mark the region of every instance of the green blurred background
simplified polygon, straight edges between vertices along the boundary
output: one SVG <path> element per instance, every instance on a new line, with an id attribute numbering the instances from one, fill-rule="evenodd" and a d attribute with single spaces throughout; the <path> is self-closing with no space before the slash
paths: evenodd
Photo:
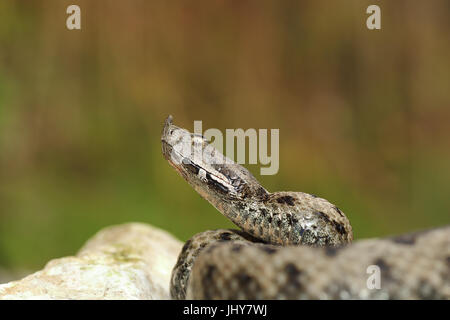
<path id="1" fill-rule="evenodd" d="M 259 176 L 259 166 L 248 167 L 269 191 L 303 191 L 323 196 L 339 206 L 349 217 L 357 239 L 399 233 L 450 223 L 450 128 L 450 0 L 349 1 L 144 1 L 72 1 L 58 0 L 22 1 L 0 0 L 0 268 L 34 270 L 42 267 L 49 259 L 74 254 L 90 236 L 105 226 L 133 221 L 149 223 L 167 230 L 183 240 L 202 230 L 233 226 L 178 176 L 161 156 L 160 133 L 165 116 L 172 113 L 176 124 L 193 130 L 193 120 L 203 120 L 203 128 L 280 128 L 280 170 L 276 176 Z M 366 7 L 378 3 L 382 11 L 382 30 L 370 32 L 366 27 Z M 66 27 L 66 7 L 73 3 L 81 6 L 82 30 L 69 31 Z"/>

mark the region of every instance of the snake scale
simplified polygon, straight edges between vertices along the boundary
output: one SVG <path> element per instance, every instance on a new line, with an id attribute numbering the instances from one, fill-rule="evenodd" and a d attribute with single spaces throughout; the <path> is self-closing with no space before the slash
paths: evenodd
<path id="1" fill-rule="evenodd" d="M 352 243 L 353 233 L 349 220 L 339 208 L 321 197 L 301 192 L 268 192 L 247 169 L 225 157 L 202 136 L 173 125 L 171 115 L 165 122 L 161 137 L 163 155 L 178 173 L 204 198 L 226 217 L 238 226 L 240 230 L 223 229 L 203 232 L 195 235 L 186 242 L 173 269 L 170 286 L 172 299 L 450 299 L 450 226 L 441 227 L 393 237 L 361 240 Z M 378 272 L 378 280 L 370 277 Z"/>

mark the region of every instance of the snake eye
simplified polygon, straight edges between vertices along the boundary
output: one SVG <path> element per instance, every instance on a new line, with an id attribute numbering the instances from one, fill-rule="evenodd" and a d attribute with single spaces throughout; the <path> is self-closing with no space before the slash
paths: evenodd
<path id="1" fill-rule="evenodd" d="M 171 129 L 169 132 L 170 136 L 171 134 L 172 136 L 174 129 Z"/>

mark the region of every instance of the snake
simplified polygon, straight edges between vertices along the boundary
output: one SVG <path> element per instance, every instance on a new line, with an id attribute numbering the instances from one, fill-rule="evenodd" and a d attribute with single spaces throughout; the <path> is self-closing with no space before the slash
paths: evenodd
<path id="1" fill-rule="evenodd" d="M 172 167 L 191 185 L 196 192 L 239 228 L 211 230 L 198 233 L 185 242 L 171 273 L 170 294 L 172 299 L 322 299 L 450 299 L 450 225 L 380 238 L 363 239 L 353 242 L 353 230 L 348 218 L 342 210 L 325 199 L 315 195 L 302 192 L 268 192 L 246 168 L 226 157 L 204 136 L 173 125 L 173 117 L 169 116 L 165 121 L 161 136 L 162 154 Z"/>

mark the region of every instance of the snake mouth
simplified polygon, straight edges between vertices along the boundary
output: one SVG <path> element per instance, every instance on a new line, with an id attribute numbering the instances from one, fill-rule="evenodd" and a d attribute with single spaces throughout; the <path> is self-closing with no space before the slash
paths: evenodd
<path id="1" fill-rule="evenodd" d="M 173 148 L 162 136 L 161 140 L 162 146 L 162 151 L 164 158 L 170 162 L 172 162 L 171 159 L 171 155 Z"/>
<path id="2" fill-rule="evenodd" d="M 168 162 L 177 172 L 183 176 L 185 176 L 185 174 L 181 167 L 173 158 L 173 153 L 178 153 L 174 150 L 172 145 L 165 140 L 166 139 L 161 138 L 162 146 L 162 152 L 164 157 Z"/>
<path id="3" fill-rule="evenodd" d="M 162 144 L 163 154 L 164 158 L 168 161 L 169 165 L 175 169 L 180 175 L 186 179 L 188 179 L 187 174 L 183 169 L 181 164 L 178 164 L 172 157 L 172 152 L 176 152 L 172 147 L 170 144 L 165 141 L 162 140 Z"/>

